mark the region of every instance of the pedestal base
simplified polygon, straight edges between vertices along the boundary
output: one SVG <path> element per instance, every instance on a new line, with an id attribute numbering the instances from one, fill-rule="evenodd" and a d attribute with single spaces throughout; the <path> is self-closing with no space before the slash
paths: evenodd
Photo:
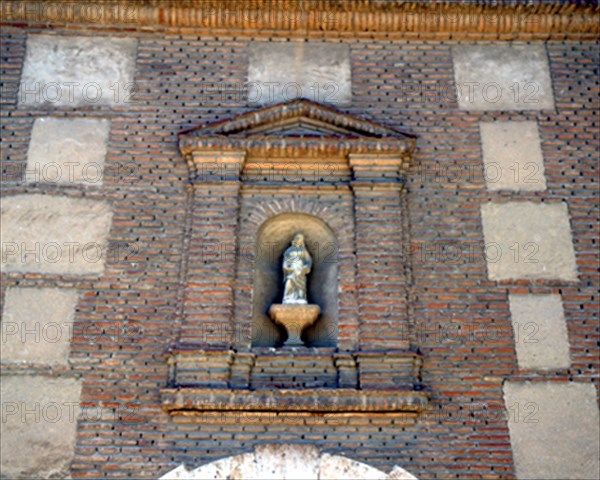
<path id="1" fill-rule="evenodd" d="M 320 306 L 313 304 L 272 304 L 269 310 L 269 315 L 274 322 L 285 327 L 289 337 L 283 346 L 304 346 L 301 336 L 303 330 L 314 323 L 320 314 Z"/>

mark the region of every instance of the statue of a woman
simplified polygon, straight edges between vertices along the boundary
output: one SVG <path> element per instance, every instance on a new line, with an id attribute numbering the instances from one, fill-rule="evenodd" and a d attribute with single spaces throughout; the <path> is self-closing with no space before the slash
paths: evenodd
<path id="1" fill-rule="evenodd" d="M 307 304 L 307 276 L 310 272 L 312 267 L 312 259 L 304 243 L 304 237 L 302 233 L 297 233 L 291 242 L 291 246 L 286 249 L 283 260 L 284 284 L 284 292 L 282 304 Z"/>

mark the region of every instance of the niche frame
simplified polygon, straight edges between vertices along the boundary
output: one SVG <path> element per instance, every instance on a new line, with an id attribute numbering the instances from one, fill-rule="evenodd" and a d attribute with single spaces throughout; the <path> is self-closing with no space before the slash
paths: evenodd
<path id="1" fill-rule="evenodd" d="M 169 369 L 168 388 L 161 390 L 163 408 L 174 416 L 190 417 L 201 411 L 282 411 L 347 413 L 368 411 L 419 414 L 429 401 L 421 383 L 422 354 L 410 344 L 407 291 L 409 279 L 402 247 L 407 241 L 405 181 L 416 143 L 415 136 L 303 99 L 266 107 L 240 116 L 180 133 L 179 148 L 189 167 L 190 180 L 181 313 L 179 339 L 166 356 Z M 314 241 L 338 243 L 336 269 L 309 279 L 309 302 L 322 281 L 331 285 L 325 307 L 332 320 L 321 326 L 334 325 L 337 314 L 337 341 L 320 341 L 318 322 L 308 336 L 308 347 L 272 348 L 283 340 L 279 334 L 272 344 L 253 344 L 254 307 L 263 316 L 269 303 L 279 303 L 281 254 L 298 231 L 305 233 L 313 259 L 322 254 L 314 251 Z M 261 276 L 259 243 L 264 243 L 271 230 L 277 232 L 271 260 L 265 267 L 266 282 Z M 259 289 L 262 282 L 272 286 L 270 295 Z M 387 375 L 381 376 L 381 364 L 385 364 Z M 323 297 L 315 302 L 323 306 Z"/>

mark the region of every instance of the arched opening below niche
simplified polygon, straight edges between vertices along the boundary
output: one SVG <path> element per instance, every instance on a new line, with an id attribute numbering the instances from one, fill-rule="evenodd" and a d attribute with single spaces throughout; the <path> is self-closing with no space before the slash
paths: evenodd
<path id="1" fill-rule="evenodd" d="M 339 247 L 335 234 L 325 222 L 316 216 L 300 213 L 284 213 L 267 220 L 258 230 L 256 242 L 257 246 L 254 272 L 252 342 L 252 347 L 280 347 L 287 338 L 285 328 L 278 326 L 269 318 L 268 311 L 272 304 L 281 303 L 283 294 L 283 276 L 282 265 L 283 255 L 295 234 L 300 233 L 304 234 L 306 246 L 313 259 L 313 266 L 307 281 L 307 295 L 309 303 L 319 305 L 322 313 L 315 323 L 304 331 L 302 339 L 307 347 L 336 347 L 338 334 L 338 271 Z"/>

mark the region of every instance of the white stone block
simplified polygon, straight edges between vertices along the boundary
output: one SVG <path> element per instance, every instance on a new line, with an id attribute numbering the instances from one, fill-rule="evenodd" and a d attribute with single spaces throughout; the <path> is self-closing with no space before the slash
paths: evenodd
<path id="1" fill-rule="evenodd" d="M 299 480 L 304 479 L 311 480 L 319 478 L 319 452 L 315 447 L 306 445 L 284 445 L 265 445 L 256 447 L 255 452 L 255 478 L 266 479 L 285 479 L 290 480 L 295 479 Z"/>
<path id="2" fill-rule="evenodd" d="M 80 411 L 81 381 L 70 378 L 58 378 L 24 375 L 3 375 L 1 383 L 2 416 L 0 440 L 1 448 L 0 452 L 2 473 L 3 478 L 67 478 L 75 444 L 77 421 Z"/>
<path id="3" fill-rule="evenodd" d="M 71 119 L 46 117 L 36 119 L 34 123 L 28 153 L 26 174 L 25 178 L 27 182 L 38 182 L 64 184 L 74 184 L 101 185 L 103 181 L 104 163 L 106 155 L 110 124 L 109 120 L 103 119 L 79 118 Z"/>
<path id="4" fill-rule="evenodd" d="M 351 102 L 351 75 L 349 46 L 340 44 L 308 44 L 304 42 L 292 43 L 255 43 L 250 46 L 250 54 L 248 78 L 249 85 L 248 102 L 260 105 L 280 102 L 297 98 L 305 98 L 321 103 L 345 105 Z"/>
<path id="5" fill-rule="evenodd" d="M 34 106 L 66 106 L 71 107 L 105 105 L 125 105 L 132 102 L 135 89 L 133 84 L 137 41 L 131 38 L 67 36 L 40 34 L 30 34 L 27 40 L 26 56 L 23 68 L 18 98 L 19 103 Z"/>
<path id="6" fill-rule="evenodd" d="M 568 214 L 566 203 L 536 203 L 525 201 L 524 202 L 488 203 L 481 205 L 481 212 L 485 242 L 488 276 L 491 280 L 540 279 L 552 279 L 572 281 L 577 279 L 576 265 Z"/>
<path id="7" fill-rule="evenodd" d="M 320 467 L 319 480 L 347 480 L 358 479 L 381 480 L 387 477 L 385 473 L 366 464 L 340 456 L 334 456 L 327 454 L 322 454 L 320 461 Z"/>
<path id="8" fill-rule="evenodd" d="M 1 201 L 1 223 L 2 251 L 1 272 L 29 272 L 47 274 L 100 275 L 104 270 L 104 265 L 107 255 L 107 239 L 112 219 L 111 205 L 103 201 L 35 194 L 4 197 Z"/>
<path id="9" fill-rule="evenodd" d="M 1 361 L 18 362 L 22 361 L 27 362 L 49 364 L 68 364 L 68 362 L 75 310 L 78 298 L 78 291 L 71 289 L 47 288 L 25 288 L 13 287 L 6 290 L 2 321 L 2 342 L 0 355 Z"/>
<path id="10" fill-rule="evenodd" d="M 492 122 L 480 123 L 480 127 L 485 174 L 486 185 L 489 190 L 535 191 L 541 191 L 546 189 L 543 158 L 538 130 L 536 122 Z"/>
<path id="11" fill-rule="evenodd" d="M 465 110 L 495 111 L 506 110 L 537 110 L 554 108 L 554 101 L 546 51 L 543 44 L 537 45 L 461 45 L 453 48 L 452 53 L 459 108 Z"/>
<path id="12" fill-rule="evenodd" d="M 570 368 L 570 355 L 567 329 L 560 295 L 553 295 L 510 294 L 509 302 L 519 368 L 544 370 Z"/>
<path id="13" fill-rule="evenodd" d="M 517 478 L 522 479 L 600 479 L 599 457 L 600 449 L 600 419 L 596 397 L 596 389 L 592 383 L 524 382 L 509 381 L 504 384 L 504 398 Z"/>

